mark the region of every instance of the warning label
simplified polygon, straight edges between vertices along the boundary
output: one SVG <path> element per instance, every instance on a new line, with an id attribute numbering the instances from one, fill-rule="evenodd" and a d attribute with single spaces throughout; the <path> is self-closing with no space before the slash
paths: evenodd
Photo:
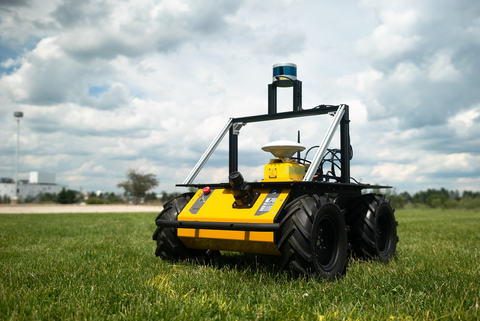
<path id="1" fill-rule="evenodd" d="M 281 191 L 280 189 L 274 189 L 269 192 L 267 196 L 260 206 L 255 215 L 256 216 L 262 215 L 271 211 L 275 203 L 280 195 Z"/>
<path id="2" fill-rule="evenodd" d="M 260 212 L 269 212 L 275 203 L 276 199 L 277 198 L 266 198 L 259 209 Z"/>

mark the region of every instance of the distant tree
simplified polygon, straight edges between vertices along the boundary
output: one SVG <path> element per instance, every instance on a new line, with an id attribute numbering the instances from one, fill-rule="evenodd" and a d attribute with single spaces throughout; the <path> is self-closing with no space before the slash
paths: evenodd
<path id="1" fill-rule="evenodd" d="M 157 200 L 156 193 L 152 192 L 148 193 L 147 192 L 145 199 L 145 201 L 153 201 Z"/>
<path id="2" fill-rule="evenodd" d="M 106 199 L 111 203 L 122 203 L 124 201 L 123 198 L 120 197 L 114 194 L 116 193 L 113 192 L 108 193 L 104 194 L 104 199 Z"/>
<path id="3" fill-rule="evenodd" d="M 409 193 L 405 191 L 405 192 L 400 193 L 400 197 L 401 195 L 405 200 L 407 202 L 412 202 L 412 197 Z"/>
<path id="4" fill-rule="evenodd" d="M 404 207 L 407 202 L 406 198 L 401 194 L 397 194 L 397 192 L 396 188 L 391 189 L 393 190 L 387 190 L 386 197 L 391 200 L 390 201 L 391 206 L 397 209 L 400 209 Z"/>
<path id="5" fill-rule="evenodd" d="M 145 174 L 137 171 L 133 169 L 129 169 L 127 172 L 127 180 L 118 183 L 117 187 L 125 189 L 125 194 L 129 194 L 137 198 L 141 197 L 145 197 L 147 191 L 159 185 L 159 181 L 154 174 Z"/>
<path id="6" fill-rule="evenodd" d="M 464 191 L 463 194 L 462 198 L 469 198 L 471 199 L 480 198 L 480 192 Z"/>
<path id="7" fill-rule="evenodd" d="M 422 208 L 428 207 L 432 208 L 453 209 L 476 209 L 480 208 L 480 192 L 470 191 L 463 191 L 462 196 L 458 190 L 454 190 L 450 191 L 444 188 L 438 189 L 428 189 L 425 191 L 419 191 L 412 195 L 407 192 L 397 193 L 396 189 L 386 191 L 386 197 L 390 199 L 391 205 L 395 208 L 399 209 L 405 207 L 406 203 L 413 207 Z M 168 196 L 166 192 L 162 192 L 162 199 L 164 194 Z M 379 193 L 381 190 L 374 190 L 375 193 Z"/>
<path id="8" fill-rule="evenodd" d="M 165 203 L 173 198 L 178 196 L 182 194 L 179 192 L 175 192 L 169 193 L 165 191 L 162 191 L 160 201 Z"/>
<path id="9" fill-rule="evenodd" d="M 39 202 L 55 202 L 57 201 L 57 197 L 56 193 L 45 193 L 39 198 Z"/>
<path id="10" fill-rule="evenodd" d="M 78 192 L 68 189 L 62 188 L 62 190 L 58 195 L 56 201 L 61 204 L 71 204 L 75 203 L 76 195 Z"/>

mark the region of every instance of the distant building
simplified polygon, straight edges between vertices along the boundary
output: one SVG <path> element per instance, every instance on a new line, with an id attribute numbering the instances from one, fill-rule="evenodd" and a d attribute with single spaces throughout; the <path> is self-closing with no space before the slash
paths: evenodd
<path id="1" fill-rule="evenodd" d="M 46 193 L 57 194 L 66 186 L 59 185 L 55 183 L 56 177 L 55 173 L 30 172 L 29 180 L 19 180 L 18 189 L 18 197 L 24 200 L 27 198 L 35 198 Z M 15 197 L 15 187 L 16 185 L 14 180 L 10 178 L 0 178 L 0 197 L 7 196 L 11 198 Z"/>
<path id="2" fill-rule="evenodd" d="M 56 179 L 56 175 L 54 173 L 34 172 L 30 172 L 29 181 L 30 184 L 55 184 Z"/>

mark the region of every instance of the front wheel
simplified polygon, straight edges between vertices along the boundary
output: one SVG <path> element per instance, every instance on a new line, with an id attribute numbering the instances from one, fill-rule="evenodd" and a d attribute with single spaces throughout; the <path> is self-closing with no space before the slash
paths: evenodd
<path id="1" fill-rule="evenodd" d="M 178 237 L 176 228 L 162 227 L 158 227 L 151 238 L 157 242 L 157 248 L 155 252 L 156 256 L 159 256 L 163 259 L 174 261 L 181 260 L 186 260 L 199 261 L 203 262 L 207 261 L 212 251 L 208 250 L 190 249 L 185 246 Z M 172 199 L 164 205 L 164 208 L 161 213 L 157 216 L 156 220 L 167 220 L 176 221 L 178 215 L 187 204 L 194 194 L 192 193 L 186 193 Z"/>
<path id="2" fill-rule="evenodd" d="M 324 197 L 303 195 L 290 203 L 285 209 L 287 213 L 280 223 L 281 229 L 281 236 L 277 245 L 283 257 L 283 268 L 312 277 L 322 277 L 326 279 L 337 279 L 345 273 L 347 264 L 347 235 L 345 223 L 341 211 L 338 206 Z"/>
<path id="3" fill-rule="evenodd" d="M 312 232 L 312 240 L 311 244 L 314 257 L 313 261 L 317 274 L 327 279 L 335 279 L 340 277 L 345 274 L 347 263 L 347 254 L 348 242 L 346 226 L 343 217 L 342 213 L 338 206 L 331 202 L 326 202 L 320 207 L 315 216 Z"/>

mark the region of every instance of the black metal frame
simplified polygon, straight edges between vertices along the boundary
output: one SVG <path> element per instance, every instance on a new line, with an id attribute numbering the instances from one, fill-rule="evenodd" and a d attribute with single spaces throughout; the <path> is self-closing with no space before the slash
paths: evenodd
<path id="1" fill-rule="evenodd" d="M 350 183 L 350 144 L 349 125 L 350 121 L 349 116 L 349 105 L 320 105 L 314 108 L 305 110 L 301 108 L 302 102 L 302 81 L 290 79 L 288 80 L 278 80 L 268 85 L 268 113 L 261 115 L 233 118 L 231 118 L 224 129 L 224 132 L 219 135 L 215 141 L 218 145 L 218 140 L 222 139 L 227 130 L 229 131 L 229 174 L 238 170 L 238 136 L 240 128 L 249 123 L 279 120 L 284 119 L 331 114 L 336 114 L 337 119 L 331 124 L 335 126 L 340 125 L 340 160 L 341 174 L 337 182 L 313 181 L 309 178 L 304 181 L 288 182 L 270 182 L 260 183 L 264 186 L 272 185 L 279 186 L 289 185 L 292 189 L 318 193 L 359 193 L 362 189 L 371 188 L 391 188 L 391 186 L 386 186 L 354 183 Z M 283 112 L 277 113 L 277 88 L 292 87 L 294 92 L 293 97 L 293 111 Z M 191 184 L 194 178 L 203 165 L 215 148 L 212 144 L 186 180 L 183 184 L 177 184 L 178 187 L 191 187 L 218 186 L 229 188 L 231 187 L 227 184 Z M 259 183 L 249 183 L 254 187 L 258 187 Z M 340 114 L 336 113 L 340 110 Z M 332 127 L 328 130 L 331 131 Z"/>
<path id="2" fill-rule="evenodd" d="M 174 221 L 157 219 L 155 224 L 159 227 L 180 228 L 209 229 L 210 230 L 227 230 L 250 231 L 257 231 L 272 232 L 276 231 L 280 229 L 280 223 L 241 223 L 219 222 L 188 221 Z"/>
<path id="3" fill-rule="evenodd" d="M 302 110 L 302 82 L 298 80 L 279 80 L 281 81 L 276 81 L 268 85 L 268 114 L 277 114 L 277 88 L 279 87 L 283 88 L 288 87 L 282 84 L 286 82 L 292 83 L 293 87 L 293 111 Z"/>
<path id="4" fill-rule="evenodd" d="M 233 118 L 232 121 L 233 126 L 230 128 L 229 137 L 229 172 L 238 171 L 238 135 L 235 134 L 233 129 L 236 123 L 242 123 L 244 124 L 257 122 L 270 121 L 283 119 L 294 118 L 327 114 L 336 112 L 340 106 L 325 105 L 321 105 L 312 109 L 304 110 L 296 110 L 288 112 L 274 113 L 247 117 Z M 345 107 L 345 111 L 340 123 L 340 132 L 341 166 L 341 183 L 350 183 L 350 157 L 349 116 L 348 105 L 342 105 Z"/>

